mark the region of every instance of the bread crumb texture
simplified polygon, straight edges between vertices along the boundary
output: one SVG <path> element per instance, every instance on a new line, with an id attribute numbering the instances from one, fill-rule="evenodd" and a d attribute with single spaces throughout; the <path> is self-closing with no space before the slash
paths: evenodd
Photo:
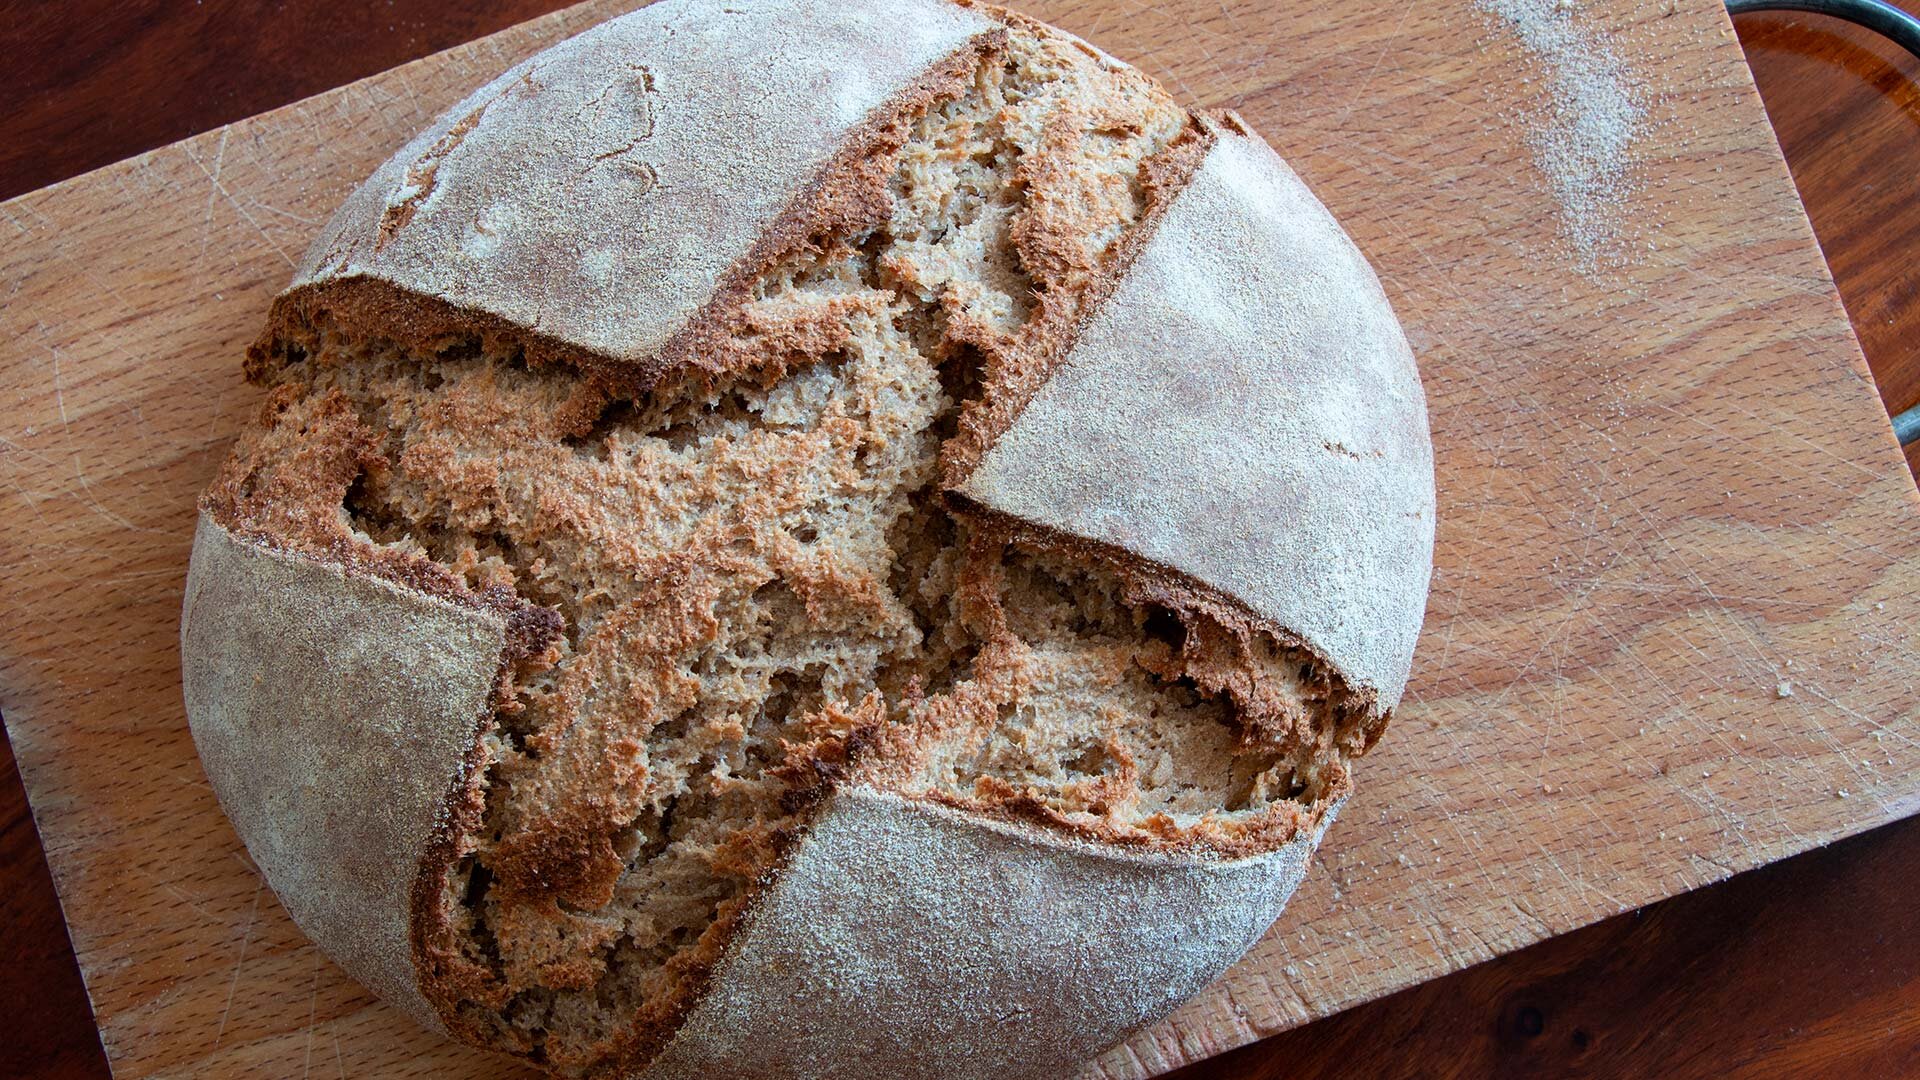
<path id="1" fill-rule="evenodd" d="M 1045 374 L 1047 362 L 1145 228 L 1201 129 L 1152 82 L 1063 34 L 1004 15 L 1010 34 L 940 91 L 911 102 L 865 167 L 885 180 L 877 214 L 841 215 L 759 271 L 714 333 L 728 363 L 690 363 L 642 383 L 535 354 L 496 334 L 401 340 L 376 324 L 320 310 L 278 328 L 270 361 L 254 365 L 268 400 L 206 498 L 206 510 L 235 533 L 503 612 L 521 629 L 502 666 L 472 799 L 418 931 L 428 993 L 458 1033 L 567 1075 L 613 1074 L 653 1055 L 701 992 L 731 934 L 823 796 L 847 782 L 1121 847 L 1226 858 L 1271 851 L 1312 828 L 1348 787 L 1347 761 L 1375 729 L 1325 664 L 1256 624 L 1152 586 L 1144 569 L 1076 550 L 950 504 L 941 478 L 969 461 Z"/>

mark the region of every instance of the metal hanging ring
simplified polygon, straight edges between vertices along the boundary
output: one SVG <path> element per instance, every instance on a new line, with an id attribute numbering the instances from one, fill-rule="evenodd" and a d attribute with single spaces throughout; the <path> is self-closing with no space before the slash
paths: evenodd
<path id="1" fill-rule="evenodd" d="M 1920 20 L 1883 0 L 1726 0 L 1726 8 L 1731 15 L 1771 11 L 1795 11 L 1825 15 L 1858 25 L 1882 35 L 1916 56 L 1920 56 Z"/>

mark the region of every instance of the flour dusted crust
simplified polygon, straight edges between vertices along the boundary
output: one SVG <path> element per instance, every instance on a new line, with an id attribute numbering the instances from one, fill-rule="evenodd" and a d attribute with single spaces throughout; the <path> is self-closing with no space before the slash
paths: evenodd
<path id="1" fill-rule="evenodd" d="M 704 0 L 662 0 L 636 13 L 604 23 L 525 61 L 468 97 L 396 154 L 350 197 L 300 264 L 289 292 L 294 309 L 373 306 L 379 318 L 421 320 L 423 335 L 471 326 L 515 328 L 549 351 L 649 368 L 726 283 L 725 279 L 875 109 L 916 83 L 997 24 L 971 11 L 937 0 L 889 3 L 800 0 L 778 4 Z"/>
<path id="2" fill-rule="evenodd" d="M 1227 861 L 1125 853 L 856 786 L 839 791 L 822 811 L 734 946 L 716 986 L 645 1075 L 648 1080 L 689 1080 L 720 1075 L 840 1077 L 915 1076 L 986 1080 L 1008 1075 L 1065 1076 L 1123 1033 L 1160 1017 L 1203 987 L 1260 937 L 1304 877 L 1312 850 L 1333 817 L 1331 810 L 1311 831 L 1264 855 Z"/>
<path id="3" fill-rule="evenodd" d="M 1329 214 L 1237 118 L 1189 116 L 1144 77 L 1077 39 L 997 8 L 938 0 L 665 0 L 535 56 L 459 105 L 374 173 L 318 239 L 248 360 L 268 402 L 205 498 L 181 632 L 188 711 L 209 777 L 250 851 L 299 924 L 356 977 L 430 1026 L 569 1076 L 1054 1076 L 1167 1011 L 1221 973 L 1278 915 L 1351 787 L 1348 761 L 1376 738 L 1401 694 L 1424 600 L 1433 516 L 1431 461 L 1418 376 L 1376 279 Z M 712 694 L 764 696 L 747 714 L 701 712 Z"/>
<path id="4" fill-rule="evenodd" d="M 446 825 L 447 793 L 462 781 L 506 644 L 506 620 L 367 575 L 244 541 L 203 515 L 196 530 L 182 617 L 183 691 L 199 755 L 218 797 L 260 869 L 295 920 L 358 980 L 436 1031 L 444 1026 L 420 992 L 411 949 L 411 899 L 423 852 Z"/>
<path id="5" fill-rule="evenodd" d="M 1082 329 L 1060 365 L 958 490 L 987 508 L 1175 570 L 1245 605 L 1253 614 L 1302 638 L 1383 710 L 1393 708 L 1404 690 L 1425 603 L 1433 542 L 1433 470 L 1423 392 L 1410 350 L 1373 272 L 1338 224 L 1273 150 L 1230 117 L 1220 124 L 1204 161 L 1170 206 L 1113 294 Z"/>

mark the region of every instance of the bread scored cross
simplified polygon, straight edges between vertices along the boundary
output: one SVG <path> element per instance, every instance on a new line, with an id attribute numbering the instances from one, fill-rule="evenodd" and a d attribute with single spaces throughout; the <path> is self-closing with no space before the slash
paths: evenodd
<path id="1" fill-rule="evenodd" d="M 1238 117 L 1185 111 L 1149 78 L 1069 35 L 998 8 L 933 0 L 665 0 L 550 48 L 481 89 L 404 147 L 348 199 L 309 252 L 246 362 L 266 401 L 202 500 L 182 627 L 185 697 L 205 771 L 257 864 L 298 924 L 351 974 L 425 1025 L 569 1077 L 992 1077 L 1059 1075 L 1209 983 L 1276 919 L 1403 690 L 1428 588 L 1434 495 L 1424 400 L 1413 360 L 1373 273 L 1325 208 Z"/>

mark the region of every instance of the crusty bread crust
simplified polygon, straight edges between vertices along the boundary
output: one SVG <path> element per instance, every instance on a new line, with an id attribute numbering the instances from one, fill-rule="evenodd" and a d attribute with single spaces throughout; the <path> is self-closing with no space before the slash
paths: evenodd
<path id="1" fill-rule="evenodd" d="M 478 730 L 491 713 L 491 695 L 507 640 L 507 620 L 496 613 L 465 607 L 374 576 L 240 539 L 203 514 L 197 526 L 183 607 L 181 645 L 183 691 L 196 749 L 223 808 L 265 877 L 298 925 L 358 980 L 435 1031 L 444 1025 L 422 994 L 413 958 L 410 902 L 423 852 L 444 828 L 446 792 L 460 783 Z"/>
<path id="2" fill-rule="evenodd" d="M 1110 298 L 1094 313 L 1046 384 L 957 488 L 967 499 L 1009 517 L 1134 554 L 1232 599 L 1275 628 L 1304 640 L 1382 715 L 1400 700 L 1424 610 L 1432 548 L 1434 489 L 1424 396 L 1410 350 L 1373 272 L 1334 219 L 1268 146 L 1227 119 L 1191 182 L 1180 192 Z"/>
<path id="3" fill-rule="evenodd" d="M 1274 921 L 1305 874 L 1312 851 L 1338 808 L 1329 805 L 1312 828 L 1271 853 L 1227 862 L 1121 851 L 855 786 L 839 791 L 821 812 L 739 934 L 711 991 L 643 1077 L 647 1080 L 684 1080 L 727 1075 L 771 1077 L 936 1077 L 953 1080 L 1059 1077 L 1135 1028 L 1159 1018 L 1220 974 Z"/>
<path id="4" fill-rule="evenodd" d="M 679 956 L 693 991 L 672 1012 L 636 1021 L 588 1074 L 838 1076 L 1049 1076 L 1159 1016 L 1220 972 L 1277 916 L 1350 785 L 1343 755 L 1369 746 L 1401 693 L 1425 595 L 1433 516 L 1431 458 L 1417 373 L 1376 279 L 1324 208 L 1238 119 L 1197 117 L 1138 177 L 1146 216 L 1091 266 L 1036 214 L 1011 239 L 1037 283 L 1033 318 L 1016 340 L 974 330 L 982 381 L 941 450 L 941 474 L 954 512 L 988 534 L 1117 574 L 1130 604 L 1163 606 L 1191 623 L 1184 657 L 1163 673 L 1252 712 L 1266 694 L 1245 657 L 1269 645 L 1338 674 L 1324 703 L 1338 723 L 1296 750 L 1321 757 L 1300 796 L 1253 828 L 1196 824 L 1127 835 L 987 784 L 977 794 L 928 791 L 897 769 L 875 724 L 791 759 L 798 827 L 778 841 L 778 860 L 698 955 Z M 759 328 L 739 322 L 757 278 L 780 259 L 871 228 L 890 213 L 889 161 L 911 117 L 952 94 L 1015 32 L 1063 36 L 1026 18 L 962 1 L 745 4 L 667 0 L 547 51 L 481 90 L 397 154 L 340 211 L 277 306 L 248 367 L 259 378 L 343 328 L 374 328 L 402 350 L 429 353 L 456 339 L 582 375 L 573 413 L 583 435 L 607 406 L 681 372 L 709 380 L 767 359 L 737 345 Z M 470 596 L 430 559 L 268 520 L 335 511 L 358 468 L 345 451 L 323 486 L 282 504 L 248 495 L 251 474 L 236 470 L 208 495 L 183 622 L 189 709 L 207 768 L 243 837 L 303 927 L 358 978 L 431 1025 L 485 1042 L 452 940 L 451 869 L 481 829 L 488 749 L 475 732 L 508 691 L 510 668 L 554 640 L 559 615 L 512 596 Z M 355 801 L 356 766 L 277 798 L 259 779 L 301 775 L 393 727 L 411 717 L 394 756 L 367 756 L 393 790 Z M 330 633 L 345 656 L 306 662 L 293 682 L 266 681 L 276 632 L 291 617 Z M 839 327 L 782 325 L 798 356 L 826 353 Z M 368 652 L 419 667 L 404 688 Z M 338 821 L 365 837 L 361 854 L 340 850 Z M 337 725 L 350 708 L 376 726 Z M 1039 153 L 1023 169 L 1066 167 Z"/>
<path id="5" fill-rule="evenodd" d="M 665 0 L 598 26 L 520 63 L 452 109 L 386 163 L 344 203 L 297 269 L 288 304 L 325 309 L 324 286 L 349 283 L 404 328 L 409 320 L 396 296 L 431 297 L 482 327 L 515 328 L 551 351 L 654 370 L 671 342 L 724 288 L 728 277 L 876 108 L 997 25 L 972 11 L 935 0 L 889 3 L 794 0 L 780 4 Z"/>

